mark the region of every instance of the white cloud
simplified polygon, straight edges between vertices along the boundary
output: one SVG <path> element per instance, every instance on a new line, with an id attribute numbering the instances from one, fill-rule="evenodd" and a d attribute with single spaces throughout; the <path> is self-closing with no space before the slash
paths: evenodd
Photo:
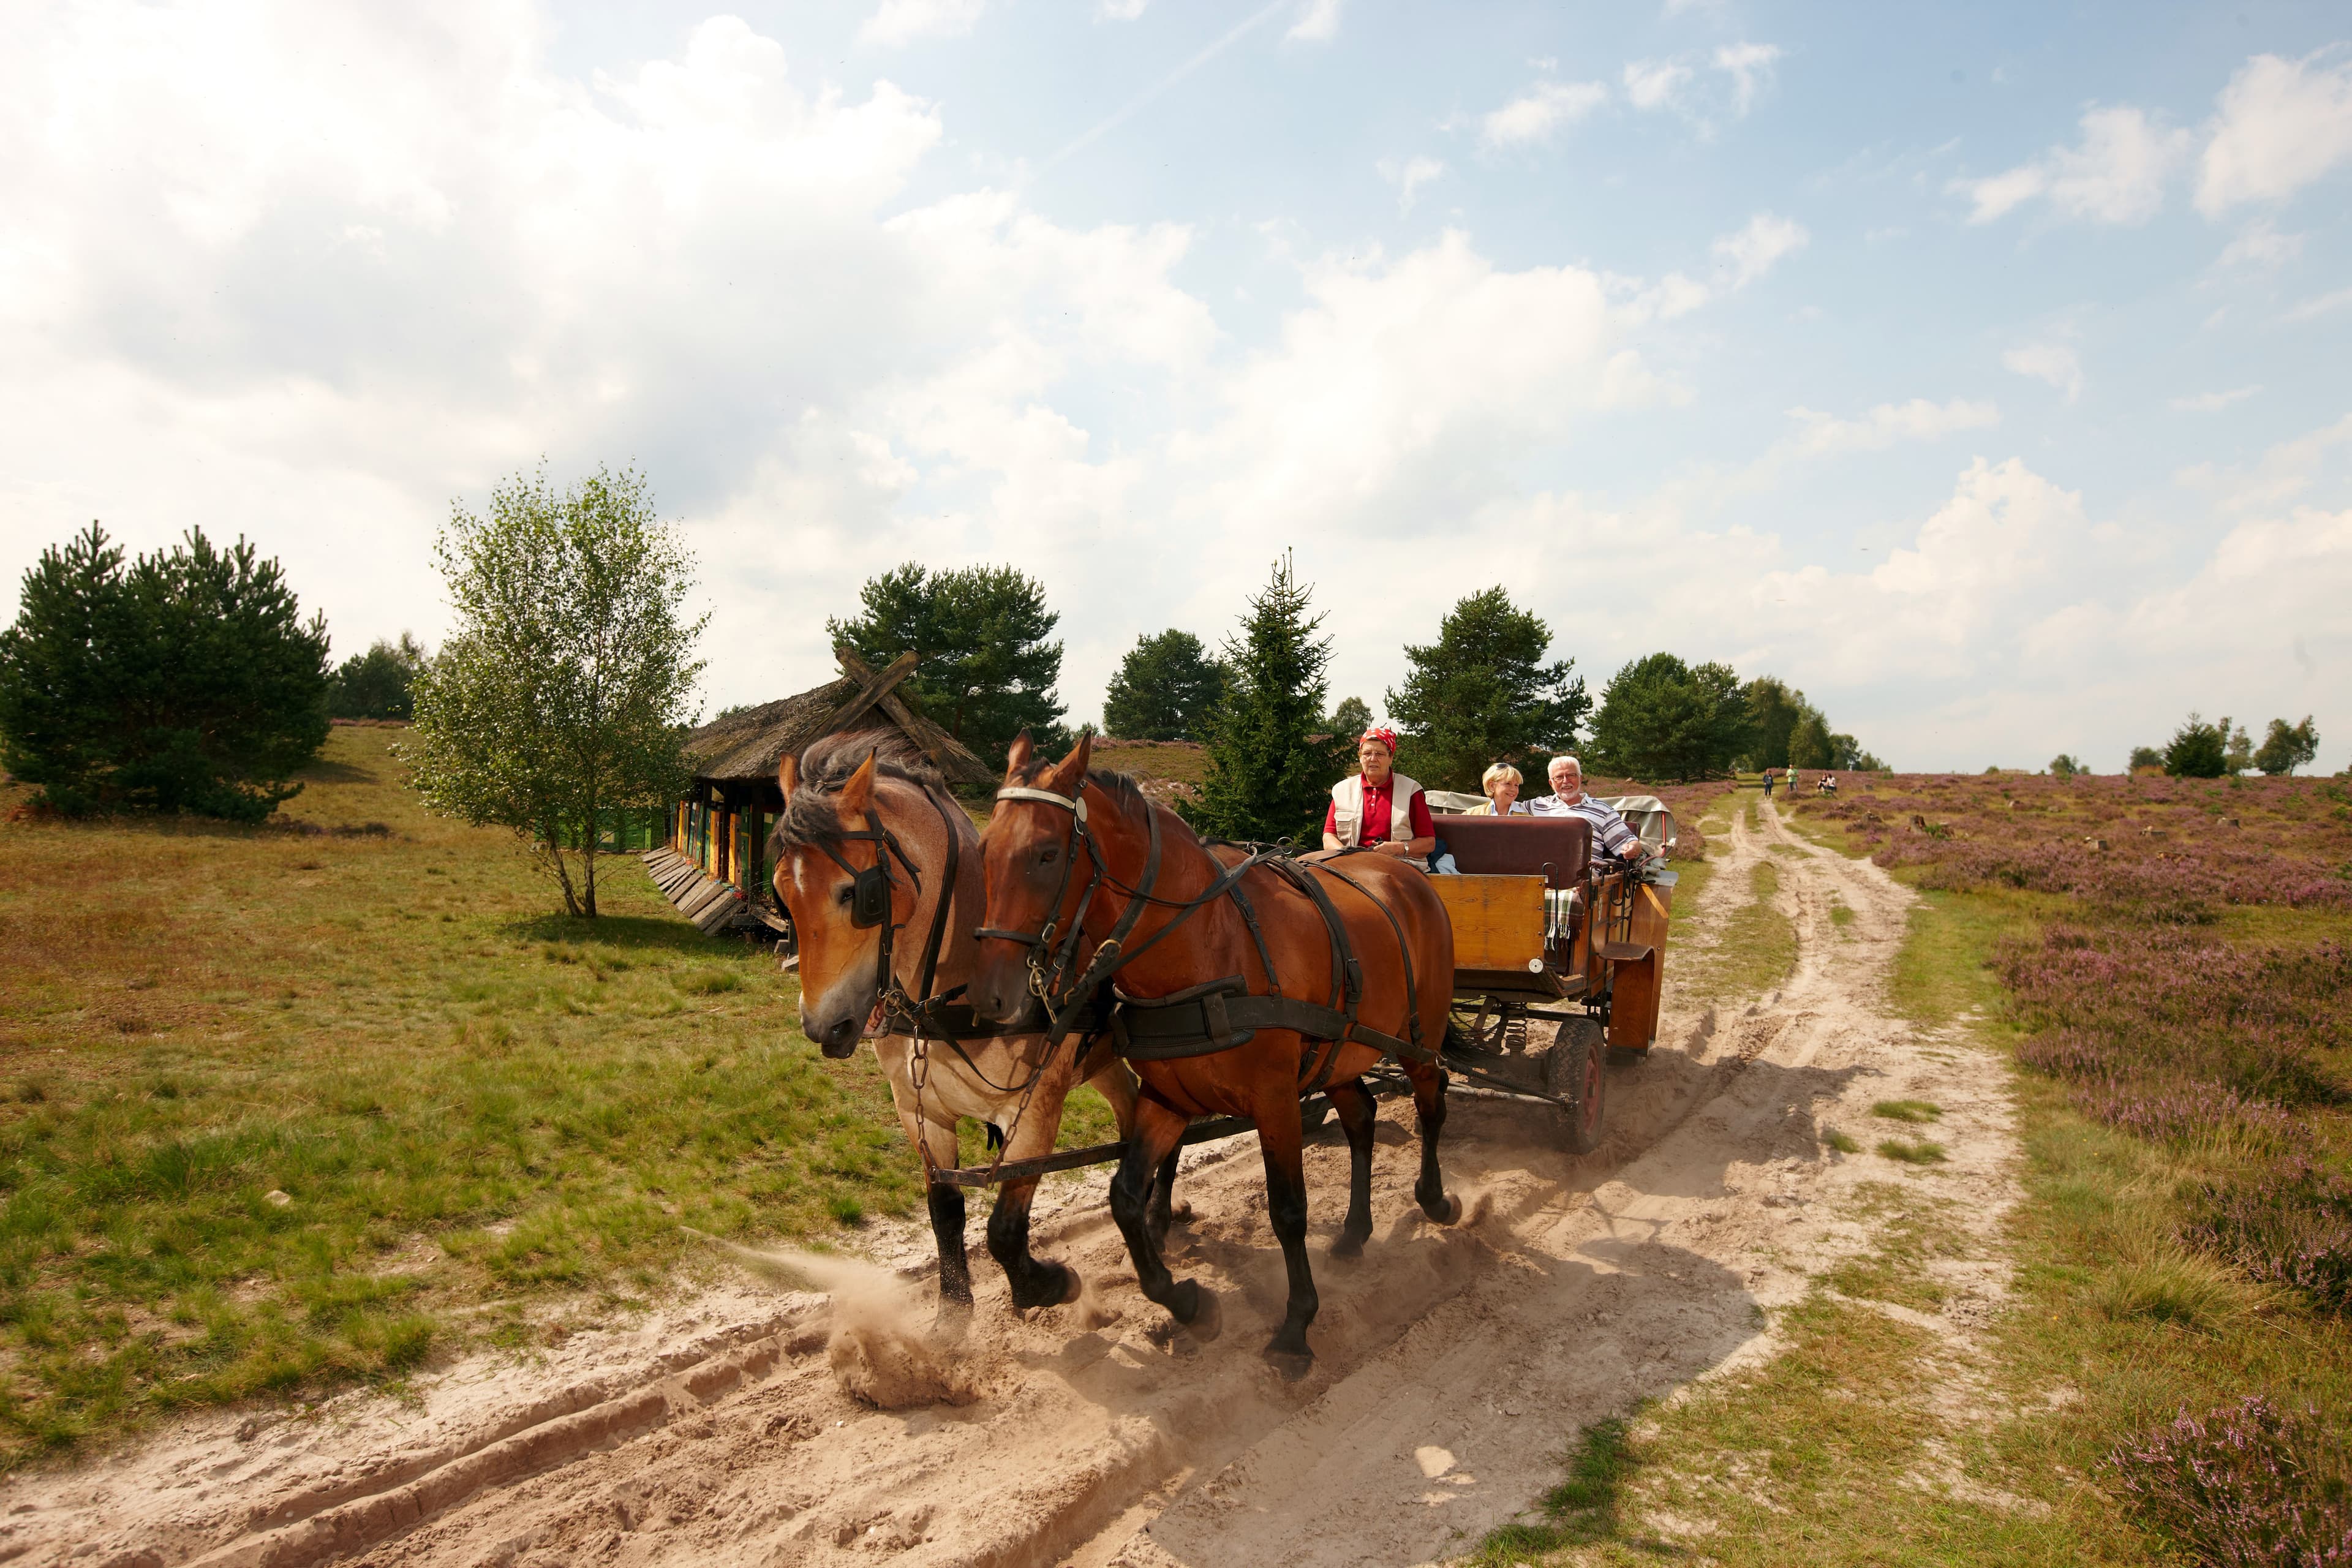
<path id="1" fill-rule="evenodd" d="M 1718 270 L 1729 269 L 1727 288 L 1736 290 L 1764 276 L 1779 260 L 1803 247 L 1809 241 L 1808 232 L 1795 221 L 1767 213 L 1755 216 L 1740 231 L 1716 240 L 1713 248 Z"/>
<path id="2" fill-rule="evenodd" d="M 1800 406 L 1788 411 L 1802 426 L 1788 445 L 1793 456 L 1820 457 L 1849 452 L 1886 449 L 1900 441 L 1936 439 L 1957 432 L 1997 426 L 2000 416 L 1995 404 L 1955 399 L 1940 405 L 1917 397 L 1904 403 L 1877 405 L 1860 419 L 1844 419 Z"/>
<path id="3" fill-rule="evenodd" d="M 1772 83 L 1775 65 L 1784 52 L 1776 46 L 1747 42 L 1717 47 L 1713 58 L 1715 67 L 1733 79 L 1735 114 L 1745 117 L 1762 90 Z"/>
<path id="4" fill-rule="evenodd" d="M 1422 186 L 1444 175 L 1447 168 L 1443 162 L 1428 156 L 1415 156 L 1406 161 L 1383 160 L 1375 166 L 1381 178 L 1398 189 L 1400 212 L 1410 212 Z"/>
<path id="5" fill-rule="evenodd" d="M 2228 390 L 2171 399 L 2169 405 L 2175 411 L 2192 412 L 2216 412 L 2253 396 L 2263 391 L 2260 385 L 2248 385 Z"/>
<path id="6" fill-rule="evenodd" d="M 1336 37 L 1339 29 L 1343 0 L 1306 0 L 1299 18 L 1288 31 L 1286 37 L 1308 42 L 1328 42 Z"/>
<path id="7" fill-rule="evenodd" d="M 2196 205 L 2210 217 L 2245 202 L 2280 202 L 2352 157 L 2352 52 L 2340 43 L 2294 61 L 2266 54 L 2252 58 L 2239 70 L 2221 93 L 2200 170 Z"/>
<path id="8" fill-rule="evenodd" d="M 1131 21 L 1139 18 L 1148 7 L 1150 0 L 1097 0 L 1097 20 Z"/>
<path id="9" fill-rule="evenodd" d="M 860 28 L 858 37 L 861 44 L 896 48 L 923 38 L 957 37 L 971 33 L 984 12 L 987 0 L 884 0 Z"/>
<path id="10" fill-rule="evenodd" d="M 2281 234 L 2267 218 L 2256 221 L 2223 249 L 2216 263 L 2218 268 L 2253 270 L 2274 269 L 2301 257 L 2305 237 L 2298 234 Z"/>
<path id="11" fill-rule="evenodd" d="M 1968 195 L 1973 203 L 1970 223 L 1991 222 L 2029 201 L 2043 199 L 2065 217 L 2117 224 L 2144 223 L 2160 209 L 2165 185 L 2187 154 L 2190 138 L 2186 131 L 2164 129 L 2136 107 L 2117 107 L 2088 110 L 2080 120 L 2083 138 L 2079 148 L 2053 148 L 2037 159 L 1992 177 L 1955 182 L 1951 188 Z"/>
<path id="12" fill-rule="evenodd" d="M 1674 62 L 1632 61 L 1623 66 L 1622 79 L 1628 102 L 1636 109 L 1650 110 L 1670 106 L 1679 89 L 1692 79 L 1690 68 Z"/>
<path id="13" fill-rule="evenodd" d="M 1517 146 L 1548 141 L 1560 127 L 1582 119 L 1609 99 L 1608 88 L 1598 82 L 1573 83 L 1543 82 L 1535 85 L 1526 94 L 1485 115 L 1480 121 L 1481 138 L 1490 147 Z"/>
<path id="14" fill-rule="evenodd" d="M 2011 372 L 2042 381 L 2062 392 L 2069 404 L 2078 400 L 2085 381 L 2077 355 L 2072 347 L 2060 343 L 2038 342 L 2016 346 L 2003 353 L 2001 363 Z"/>
<path id="15" fill-rule="evenodd" d="M 2296 323 L 2315 319 L 2352 304 L 2352 288 L 2347 288 L 2304 300 L 2281 314 L 2281 322 Z"/>
<path id="16" fill-rule="evenodd" d="M 1622 68 L 1622 83 L 1627 103 L 1638 110 L 1672 110 L 1682 115 L 1703 139 L 1714 135 L 1717 117 L 1745 118 L 1772 79 L 1775 65 L 1784 52 L 1776 46 L 1746 42 L 1717 47 L 1705 62 L 1727 79 L 1718 91 L 1701 85 L 1696 69 L 1684 59 L 1631 60 Z"/>

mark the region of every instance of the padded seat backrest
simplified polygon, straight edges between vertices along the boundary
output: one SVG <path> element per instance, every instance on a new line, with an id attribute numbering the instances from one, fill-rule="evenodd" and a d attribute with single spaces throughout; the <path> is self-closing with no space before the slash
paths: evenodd
<path id="1" fill-rule="evenodd" d="M 1591 858 L 1591 825 L 1580 817 L 1485 816 L 1444 816 L 1433 825 L 1462 873 L 1478 875 L 1546 875 L 1549 888 L 1565 889 L 1581 881 Z"/>

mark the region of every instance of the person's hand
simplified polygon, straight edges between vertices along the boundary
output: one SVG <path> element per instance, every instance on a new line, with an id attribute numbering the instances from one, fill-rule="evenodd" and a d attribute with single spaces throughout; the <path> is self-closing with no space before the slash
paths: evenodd
<path id="1" fill-rule="evenodd" d="M 1381 853 L 1399 858 L 1408 858 L 1411 854 L 1410 843 L 1392 839 L 1384 842 L 1379 847 Z"/>

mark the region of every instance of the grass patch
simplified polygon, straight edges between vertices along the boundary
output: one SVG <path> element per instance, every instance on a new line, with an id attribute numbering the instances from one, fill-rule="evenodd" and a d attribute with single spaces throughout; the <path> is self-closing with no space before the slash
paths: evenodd
<path id="1" fill-rule="evenodd" d="M 400 731 L 337 727 L 323 767 L 268 828 L 150 820 L 0 824 L 0 1468 L 163 1409 L 397 1378 L 425 1359 L 470 1342 L 479 1302 L 641 1298 L 704 1264 L 680 1226 L 740 1238 L 811 1236 L 920 1208 L 919 1182 L 871 1054 L 828 1063 L 796 1032 L 797 990 L 762 949 L 703 937 L 666 906 L 631 856 L 600 861 L 600 921 L 562 918 L 510 837 L 425 816 L 386 751 Z M 1113 1134 L 1099 1096 L 1075 1096 L 1064 1138 L 1091 1142 Z M 332 832 L 373 821 L 387 833 Z"/>
<path id="2" fill-rule="evenodd" d="M 1861 1152 L 1863 1145 L 1850 1135 L 1835 1128 L 1823 1129 L 1822 1142 L 1829 1147 L 1842 1153 L 1852 1154 Z"/>
<path id="3" fill-rule="evenodd" d="M 1688 987 L 1687 994 L 1702 999 L 1753 995 L 1781 984 L 1794 969 L 1798 942 L 1791 921 L 1774 906 L 1779 891 L 1780 870 L 1770 860 L 1759 860 L 1750 868 L 1748 900 L 1718 916 L 1711 901 L 1723 891 L 1703 878 L 1694 890 L 1702 909 L 1716 923 L 1717 941 L 1713 947 L 1689 950 L 1682 956 L 1680 984 Z M 1678 904 L 1684 888 L 1677 887 Z"/>
<path id="4" fill-rule="evenodd" d="M 1842 901 L 1833 900 L 1830 911 L 1831 920 L 1835 927 L 1843 928 L 1853 925 L 1857 918 L 1856 911 Z"/>
<path id="5" fill-rule="evenodd" d="M 1884 1157 L 1916 1165 L 1926 1165 L 1945 1162 L 1948 1153 L 1941 1145 L 1930 1141 L 1913 1142 L 1896 1139 L 1885 1139 L 1876 1143 L 1875 1152 Z"/>
<path id="6" fill-rule="evenodd" d="M 1876 1101 L 1873 1108 L 1873 1114 L 1880 1118 L 1915 1124 L 1924 1124 L 1940 1119 L 1942 1110 L 1930 1102 L 1914 1100 Z"/>
<path id="7" fill-rule="evenodd" d="M 1567 1477 L 1543 1497 L 1539 1521 L 1512 1522 L 1492 1532 L 1466 1562 L 1473 1568 L 1507 1568 L 1538 1555 L 1613 1539 L 1621 1529 L 1619 1500 L 1623 1485 L 1636 1468 L 1631 1428 L 1626 1419 L 1610 1416 L 1583 1429 L 1566 1460 Z"/>

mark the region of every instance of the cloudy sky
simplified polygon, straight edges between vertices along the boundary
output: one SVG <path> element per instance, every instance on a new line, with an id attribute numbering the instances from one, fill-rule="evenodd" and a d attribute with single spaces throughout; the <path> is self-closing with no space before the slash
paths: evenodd
<path id="1" fill-rule="evenodd" d="M 1504 583 L 1593 680 L 1657 647 L 1791 679 L 1872 749 L 1903 767 L 2038 766 L 2062 749 L 2107 770 L 2195 708 L 2250 722 L 2315 713 L 2327 770 L 2352 757 L 2352 20 L 2337 4 L 1852 6 L 1683 0 L 1569 5 L 1375 0 L 778 0 L 717 13 L 651 4 L 14 4 L 0 11 L 0 581 L 91 517 L 141 548 L 197 525 L 277 553 L 347 653 L 400 629 L 446 630 L 429 543 L 450 510 L 543 457 L 560 479 L 603 462 L 637 464 L 699 553 L 713 705 L 783 695 L 831 674 L 823 621 L 896 562 L 1014 563 L 1045 581 L 1067 642 L 1063 694 L 1081 719 L 1139 630 L 1221 635 L 1288 546 L 1337 634 L 1336 692 L 1380 699 L 1456 597 Z"/>

